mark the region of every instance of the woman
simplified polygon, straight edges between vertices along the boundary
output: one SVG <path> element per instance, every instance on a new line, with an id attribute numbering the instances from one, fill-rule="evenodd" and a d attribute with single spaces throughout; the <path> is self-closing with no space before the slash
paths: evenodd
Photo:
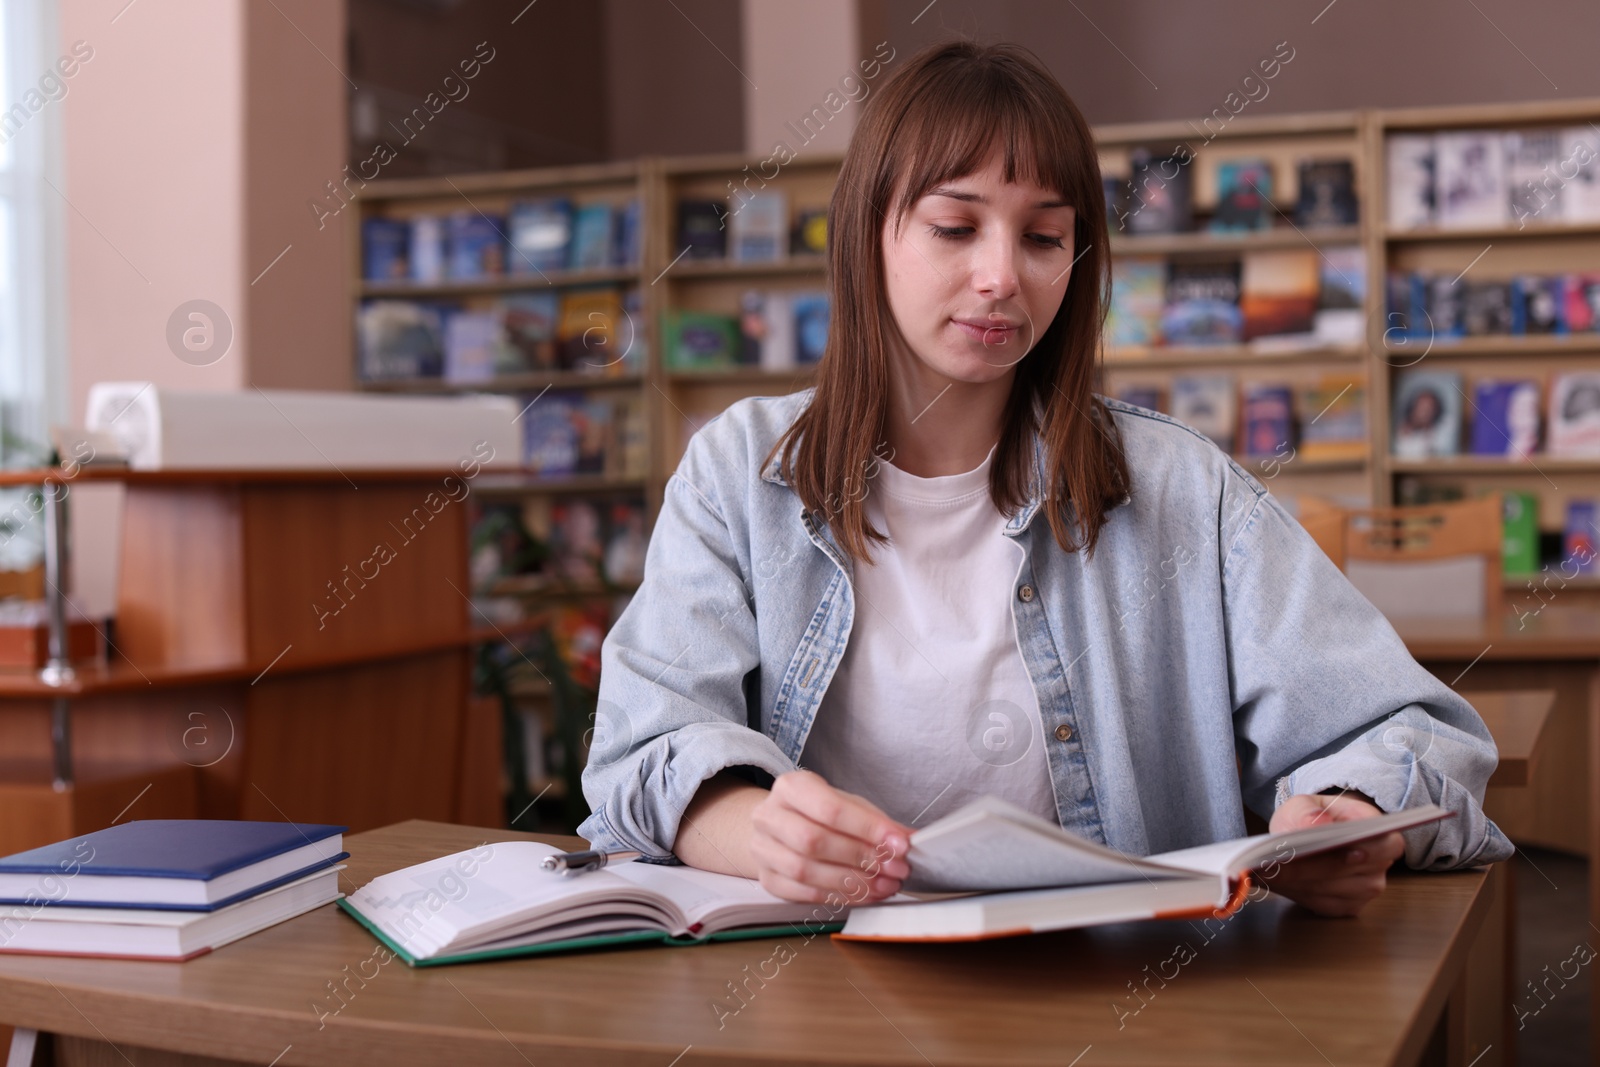
<path id="1" fill-rule="evenodd" d="M 1497 751 L 1472 707 L 1414 663 L 1392 629 L 1255 480 L 1200 435 L 1167 417 L 1092 395 L 1091 380 L 1108 293 L 1109 254 L 1101 180 L 1089 128 L 1060 86 L 1024 48 L 953 43 L 924 50 L 866 103 L 834 189 L 828 245 L 832 324 L 815 388 L 786 397 L 741 400 L 697 432 L 667 487 L 640 590 L 604 642 L 598 726 L 583 785 L 594 813 L 579 830 L 596 845 L 751 877 L 787 899 L 819 901 L 868 881 L 868 900 L 893 894 L 907 875 L 908 834 L 980 794 L 998 794 L 1085 837 L 1137 855 L 1243 835 L 1245 804 L 1282 829 L 1439 801 L 1457 817 L 1280 866 L 1272 887 L 1323 914 L 1354 914 L 1380 891 L 1392 861 L 1435 870 L 1505 859 L 1513 849 L 1479 806 Z"/>

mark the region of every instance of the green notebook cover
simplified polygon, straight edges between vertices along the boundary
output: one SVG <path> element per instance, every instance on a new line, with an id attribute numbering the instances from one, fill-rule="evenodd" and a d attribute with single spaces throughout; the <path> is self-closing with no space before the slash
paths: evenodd
<path id="1" fill-rule="evenodd" d="M 416 959 L 379 929 L 342 896 L 337 902 L 340 908 L 355 919 L 396 955 L 412 967 L 423 967 L 517 957 L 646 944 L 664 944 L 680 946 L 699 945 L 714 941 L 726 941 L 787 936 L 796 934 L 833 932 L 843 929 L 843 921 L 821 924 L 803 931 L 793 923 L 763 927 L 746 927 L 712 934 L 705 937 L 677 937 L 661 931 L 645 930 L 576 938 L 548 943 L 462 953 L 425 959 Z"/>

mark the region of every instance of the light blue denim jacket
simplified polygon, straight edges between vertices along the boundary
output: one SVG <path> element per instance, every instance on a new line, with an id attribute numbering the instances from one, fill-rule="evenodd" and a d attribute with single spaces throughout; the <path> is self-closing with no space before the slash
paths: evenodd
<path id="1" fill-rule="evenodd" d="M 1479 806 L 1498 751 L 1474 708 L 1417 664 L 1385 618 L 1356 590 L 1261 484 L 1199 433 L 1163 415 L 1107 400 L 1123 439 L 1132 480 L 1130 496 L 1109 512 L 1093 557 L 1061 551 L 1040 508 L 1040 484 L 1002 530 L 1025 550 L 1012 604 L 1026 668 L 1036 691 L 1060 824 L 1072 833 L 1142 856 L 1244 835 L 1242 803 L 1266 818 L 1291 795 L 1346 787 L 1366 794 L 1387 812 L 1435 801 L 1455 817 L 1406 831 L 1406 862 L 1414 868 L 1445 869 L 1507 859 L 1514 848 Z M 850 559 L 764 456 L 813 396 L 809 389 L 789 396 L 741 399 L 695 434 L 670 481 L 648 548 L 643 585 L 604 640 L 596 727 L 582 786 L 593 812 L 578 831 L 598 847 L 636 849 L 668 863 L 684 810 L 703 781 L 728 767 L 759 780 L 794 770 L 817 710 L 844 653 L 856 612 Z"/>

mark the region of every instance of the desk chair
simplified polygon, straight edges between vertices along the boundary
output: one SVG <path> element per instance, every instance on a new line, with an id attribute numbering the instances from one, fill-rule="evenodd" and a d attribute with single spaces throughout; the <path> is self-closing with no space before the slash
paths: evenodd
<path id="1" fill-rule="evenodd" d="M 1301 497 L 1300 522 L 1327 555 L 1388 618 L 1494 618 L 1503 611 L 1502 550 L 1502 505 L 1498 492 L 1474 500 L 1426 506 L 1365 509 L 1345 509 L 1314 496 Z"/>

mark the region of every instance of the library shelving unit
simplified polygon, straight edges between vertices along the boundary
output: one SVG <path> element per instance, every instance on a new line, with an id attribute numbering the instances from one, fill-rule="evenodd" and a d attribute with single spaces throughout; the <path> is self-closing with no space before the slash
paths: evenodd
<path id="1" fill-rule="evenodd" d="M 691 258 L 677 242 L 678 205 L 681 201 L 723 199 L 733 211 L 750 193 L 780 191 L 786 196 L 791 221 L 798 210 L 827 207 L 843 156 L 821 153 L 792 160 L 770 179 L 750 172 L 757 160 L 736 153 L 664 159 L 655 171 L 659 178 L 655 213 L 647 221 L 654 234 L 650 245 L 661 257 L 652 273 L 662 310 L 680 309 L 738 316 L 742 294 L 749 289 L 797 292 L 822 290 L 825 281 L 823 255 L 787 255 L 773 262 L 744 262 L 732 259 Z M 782 395 L 811 385 L 814 368 L 806 365 L 770 370 L 752 366 L 711 370 L 667 368 L 665 341 L 654 350 L 662 367 L 658 387 L 658 435 L 652 439 L 653 475 L 659 490 L 677 464 L 694 429 L 736 400 L 750 395 Z"/>
<path id="2" fill-rule="evenodd" d="M 1142 147 L 1158 153 L 1185 147 L 1194 160 L 1189 166 L 1196 231 L 1170 234 L 1125 234 L 1112 224 L 1112 257 L 1152 257 L 1168 262 L 1224 262 L 1258 250 L 1322 250 L 1337 247 L 1362 247 L 1371 216 L 1367 186 L 1370 170 L 1364 155 L 1364 116 L 1353 111 L 1302 115 L 1235 118 L 1226 123 L 1165 122 L 1096 127 L 1102 173 L 1128 175 L 1132 152 Z M 1102 357 L 1102 385 L 1109 394 L 1133 385 L 1167 386 L 1176 375 L 1216 373 L 1234 376 L 1238 392 L 1253 384 L 1282 384 L 1296 390 L 1335 377 L 1353 378 L 1371 394 L 1367 343 L 1364 339 L 1349 343 L 1331 343 L 1289 348 L 1257 343 L 1226 345 L 1107 347 Z M 1369 458 L 1310 459 L 1284 447 L 1266 459 L 1238 456 L 1239 462 L 1287 500 L 1305 492 L 1360 504 L 1372 500 L 1373 484 Z M 1358 225 L 1327 228 L 1302 228 L 1292 221 L 1298 195 L 1298 165 L 1302 160 L 1349 159 L 1354 168 L 1360 215 Z M 1236 232 L 1210 232 L 1203 227 L 1218 202 L 1218 167 L 1225 161 L 1264 158 L 1272 169 L 1271 229 Z M 1366 284 L 1364 316 L 1374 315 L 1374 289 Z M 1302 423 L 1318 413 L 1298 411 Z M 1236 433 L 1236 452 L 1242 452 L 1242 435 Z"/>
<path id="3" fill-rule="evenodd" d="M 1539 501 L 1539 528 L 1546 533 L 1563 530 L 1569 500 L 1600 498 L 1600 457 L 1555 456 L 1540 449 L 1521 459 L 1466 454 L 1418 459 L 1396 457 L 1393 446 L 1393 400 L 1399 375 L 1410 367 L 1461 373 L 1466 423 L 1475 418 L 1474 385 L 1485 379 L 1532 379 L 1541 385 L 1541 414 L 1548 423 L 1550 382 L 1557 373 L 1600 368 L 1600 332 L 1471 336 L 1396 336 L 1384 314 L 1372 314 L 1367 324 L 1380 382 L 1371 390 L 1373 447 L 1379 500 L 1396 502 L 1416 490 L 1460 489 L 1467 497 L 1490 490 L 1531 492 Z M 1382 173 L 1370 191 L 1373 224 L 1368 233 L 1370 287 L 1381 293 L 1389 271 L 1465 277 L 1466 281 L 1508 281 L 1520 274 L 1548 275 L 1595 271 L 1600 262 L 1600 222 L 1533 217 L 1522 225 L 1400 228 L 1389 224 L 1389 176 Z M 1383 172 L 1389 136 L 1459 131 L 1501 132 L 1587 126 L 1600 121 L 1600 99 L 1377 111 L 1368 123 L 1366 155 Z M 1528 574 L 1507 574 L 1507 601 L 1516 609 L 1520 598 L 1536 609 L 1554 594 L 1571 605 L 1600 606 L 1600 581 L 1590 574 L 1543 584 L 1535 601 Z"/>
<path id="4" fill-rule="evenodd" d="M 504 373 L 486 380 L 452 381 L 447 377 L 363 378 L 359 334 L 354 341 L 353 385 L 363 391 L 415 393 L 490 392 L 519 396 L 522 420 L 548 392 L 572 391 L 585 397 L 631 404 L 644 442 L 653 439 L 657 405 L 648 401 L 660 388 L 656 362 L 645 355 L 654 348 L 658 290 L 649 286 L 662 253 L 651 244 L 660 236 L 643 222 L 655 196 L 654 163 L 645 161 L 371 182 L 364 188 L 348 225 L 353 301 L 350 325 L 356 331 L 361 305 L 375 299 L 414 300 L 479 311 L 520 294 L 611 286 L 638 293 L 638 306 L 601 336 L 594 373 L 577 367 Z M 638 260 L 628 266 L 536 271 L 507 260 L 499 274 L 468 280 L 369 280 L 363 256 L 363 223 L 374 218 L 403 220 L 468 212 L 490 219 L 505 236 L 504 220 L 514 201 L 553 196 L 568 197 L 574 208 L 603 203 L 615 210 L 636 197 L 641 207 Z M 503 721 L 507 731 L 539 732 L 541 736 L 504 736 L 512 752 L 535 744 L 541 753 L 558 731 L 557 693 L 571 693 L 570 679 L 559 677 L 553 656 L 530 655 L 526 638 L 541 636 L 547 653 L 553 641 L 550 614 L 572 605 L 606 603 L 632 589 L 629 582 L 556 581 L 536 584 L 494 579 L 474 585 L 474 598 L 522 603 L 522 619 L 476 620 L 487 642 L 515 646 L 490 688 L 514 704 Z M 659 506 L 661 478 L 648 465 L 618 470 L 614 454 L 605 463 L 611 472 L 537 476 L 529 472 L 486 475 L 473 486 L 476 514 L 495 507 L 515 509 L 528 527 L 540 526 L 562 502 L 584 500 L 604 509 L 613 501 L 643 502 L 647 529 Z M 562 804 L 569 824 L 576 804 L 575 773 L 556 774 L 548 760 L 529 759 L 525 796 L 547 798 L 545 811 Z M 492 657 L 478 658 L 480 682 Z M 613 437 L 611 451 L 622 453 Z"/>

